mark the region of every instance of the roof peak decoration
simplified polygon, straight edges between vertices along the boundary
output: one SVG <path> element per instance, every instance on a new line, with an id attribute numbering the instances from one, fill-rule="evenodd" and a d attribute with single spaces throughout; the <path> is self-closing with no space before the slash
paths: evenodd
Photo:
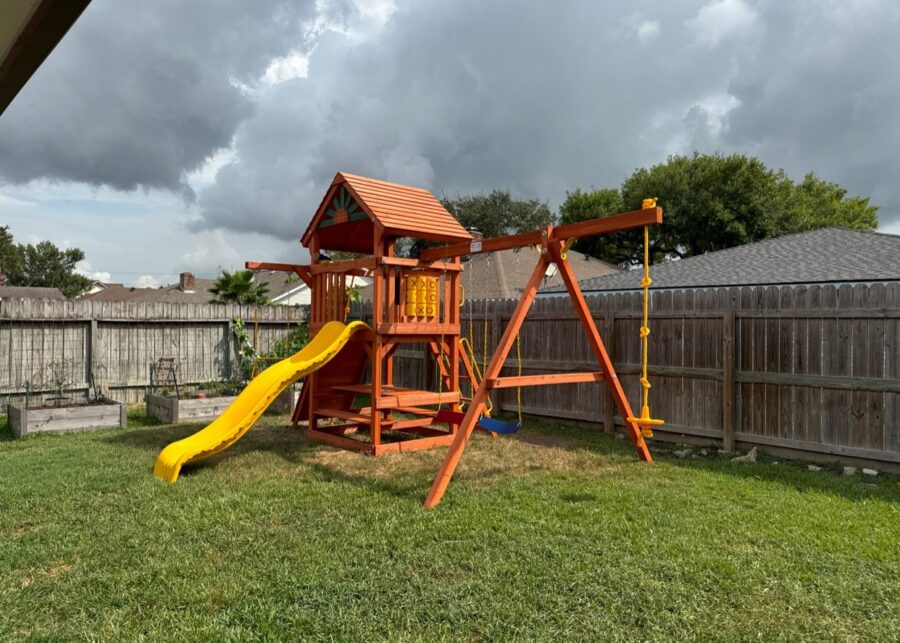
<path id="1" fill-rule="evenodd" d="M 340 185 L 333 196 L 329 207 L 327 207 L 317 227 L 321 228 L 348 222 L 364 220 L 367 216 L 365 212 L 353 196 L 346 190 L 345 183 Z"/>

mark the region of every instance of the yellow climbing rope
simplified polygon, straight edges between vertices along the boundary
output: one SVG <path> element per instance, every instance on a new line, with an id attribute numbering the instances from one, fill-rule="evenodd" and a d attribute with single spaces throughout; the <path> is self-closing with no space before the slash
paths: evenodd
<path id="1" fill-rule="evenodd" d="M 639 331 L 642 344 L 642 366 L 640 382 L 642 389 L 642 405 L 640 417 L 628 417 L 627 421 L 636 423 L 641 429 L 642 436 L 646 438 L 653 438 L 652 426 L 658 426 L 664 424 L 663 419 L 651 419 L 649 405 L 649 391 L 651 387 L 648 377 L 648 359 L 650 330 L 649 325 L 649 288 L 652 282 L 649 273 L 649 227 L 645 225 L 643 229 L 644 239 L 643 268 L 643 277 L 640 281 L 643 293 L 643 303 L 642 324 Z M 645 210 L 656 206 L 656 198 L 652 199 L 644 199 L 642 206 Z"/>

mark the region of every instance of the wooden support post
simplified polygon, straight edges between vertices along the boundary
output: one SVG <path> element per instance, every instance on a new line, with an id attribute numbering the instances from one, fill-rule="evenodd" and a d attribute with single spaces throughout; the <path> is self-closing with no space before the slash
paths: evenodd
<path id="1" fill-rule="evenodd" d="M 382 413 L 378 409 L 382 393 L 383 377 L 383 360 L 385 352 L 381 334 L 376 334 L 372 349 L 371 368 L 371 395 L 370 404 L 373 410 L 370 426 L 370 440 L 376 452 L 381 443 Z M 384 320 L 384 296 L 385 288 L 384 277 L 387 270 L 386 266 L 378 265 L 374 271 L 373 292 L 373 327 L 377 328 Z M 376 223 L 374 233 L 374 243 L 376 259 L 380 259 L 384 254 L 383 230 L 381 226 Z"/>
<path id="2" fill-rule="evenodd" d="M 605 376 L 606 382 L 612 393 L 618 410 L 622 419 L 635 416 L 625 395 L 610 358 L 600 336 L 574 274 L 567 260 L 560 258 L 560 245 L 556 243 L 549 246 L 549 250 L 569 293 L 577 314 L 588 337 L 589 344 Z M 626 424 L 626 429 L 631 438 L 641 460 L 652 462 L 652 457 L 636 423 L 625 420 Z"/>
<path id="3" fill-rule="evenodd" d="M 615 433 L 615 428 L 614 420 L 615 416 L 615 402 L 612 391 L 607 387 L 604 391 L 603 403 L 604 423 L 604 432 L 609 433 Z M 614 347 L 615 316 L 613 311 L 607 310 L 604 317 L 604 333 L 610 343 L 610 347 Z M 614 355 L 610 355 L 610 359 L 614 359 Z"/>
<path id="4" fill-rule="evenodd" d="M 723 449 L 728 452 L 732 452 L 735 447 L 735 395 L 736 391 L 735 382 L 735 314 L 733 310 L 723 312 L 723 382 L 722 386 L 723 440 Z"/>
<path id="5" fill-rule="evenodd" d="M 541 284 L 548 265 L 546 258 L 543 254 L 539 259 L 499 343 L 484 373 L 484 379 L 476 391 L 442 465 L 434 480 L 424 504 L 425 508 L 430 509 L 437 505 L 445 492 L 467 443 L 475 427 L 476 420 L 483 414 L 488 392 L 487 381 L 497 377 L 512 347 L 518 332 Z"/>
<path id="6" fill-rule="evenodd" d="M 316 372 L 312 372 L 306 378 L 303 392 L 306 396 L 307 404 L 307 426 L 309 433 L 317 430 L 318 419 L 315 413 L 317 401 L 316 396 L 318 389 L 318 376 Z M 312 286 L 310 318 L 310 324 L 317 327 L 322 322 L 322 294 L 324 279 L 322 274 L 311 275 Z M 310 269 L 319 263 L 319 245 L 317 236 L 313 236 L 308 249 L 311 260 Z M 298 406 L 295 412 L 295 417 L 299 422 L 302 407 L 298 399 Z"/>
<path id="7" fill-rule="evenodd" d="M 95 379 L 99 357 L 98 321 L 95 319 L 91 319 L 89 329 L 89 348 L 87 364 L 87 383 L 89 388 L 91 388 L 90 394 L 96 397 L 99 393 L 96 387 Z"/>
<path id="8" fill-rule="evenodd" d="M 459 290 L 460 280 L 460 272 L 456 271 L 449 273 L 445 273 L 445 281 L 449 282 L 447 286 L 445 298 L 445 306 L 447 310 L 445 316 L 445 323 L 460 325 L 460 294 Z M 459 384 L 460 370 L 461 365 L 459 335 L 448 339 L 450 351 L 450 376 L 451 386 L 461 394 L 461 388 Z M 452 410 L 458 412 L 461 408 L 458 400 L 451 405 Z M 450 429 L 454 434 L 457 430 L 459 425 L 451 424 Z M 457 256 L 454 260 L 454 264 L 458 264 L 460 260 Z"/>

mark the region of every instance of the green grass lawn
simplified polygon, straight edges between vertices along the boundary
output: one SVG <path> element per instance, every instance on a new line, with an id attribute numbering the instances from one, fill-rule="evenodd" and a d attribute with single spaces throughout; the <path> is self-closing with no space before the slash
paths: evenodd
<path id="1" fill-rule="evenodd" d="M 376 459 L 307 442 L 283 417 L 269 417 L 232 449 L 203 466 L 188 470 L 170 487 L 151 476 L 153 462 L 161 447 L 196 430 L 198 425 L 156 426 L 133 413 L 129 430 L 34 437 L 0 442 L 0 639 L 101 640 L 476 640 L 515 639 L 668 640 L 677 639 L 898 640 L 900 627 L 900 487 L 896 476 L 879 475 L 875 488 L 835 470 L 809 472 L 803 463 L 736 464 L 718 456 L 678 459 L 660 444 L 655 465 L 638 463 L 628 443 L 590 430 L 533 422 L 515 437 L 496 440 L 480 434 L 470 445 L 442 505 L 430 513 L 420 506 L 445 451 L 393 455 Z"/>

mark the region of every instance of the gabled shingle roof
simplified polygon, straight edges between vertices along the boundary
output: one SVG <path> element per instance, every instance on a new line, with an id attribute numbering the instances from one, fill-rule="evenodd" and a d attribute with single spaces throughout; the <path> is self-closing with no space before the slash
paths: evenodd
<path id="1" fill-rule="evenodd" d="M 342 194 L 338 191 L 345 188 L 369 218 L 381 224 L 389 234 L 441 241 L 465 241 L 473 238 L 428 190 L 345 173 L 338 172 L 301 239 L 303 245 L 308 246 L 314 232 L 318 229 L 323 218 L 328 217 L 332 211 L 340 211 Z M 341 213 L 340 223 L 353 222 L 355 213 Z"/>
<path id="2" fill-rule="evenodd" d="M 680 260 L 651 266 L 652 288 L 682 288 L 718 286 L 900 280 L 900 236 L 835 227 L 830 227 L 767 240 Z M 582 281 L 581 286 L 584 291 L 631 290 L 640 288 L 641 270 L 630 270 L 618 274 Z M 559 288 L 548 288 L 544 291 L 555 291 Z"/>

